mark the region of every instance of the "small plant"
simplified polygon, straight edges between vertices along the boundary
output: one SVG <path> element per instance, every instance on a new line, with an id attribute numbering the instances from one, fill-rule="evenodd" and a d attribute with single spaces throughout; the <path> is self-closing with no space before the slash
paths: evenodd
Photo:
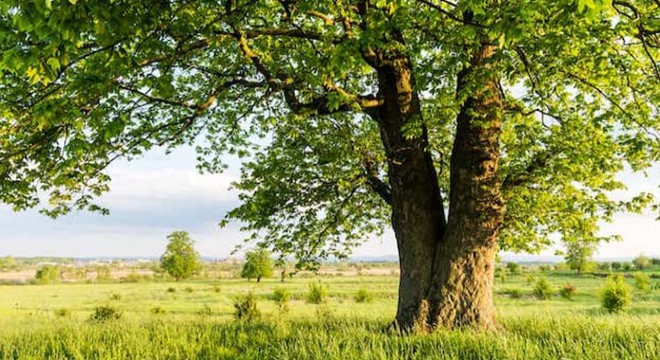
<path id="1" fill-rule="evenodd" d="M 176 291 L 177 290 L 173 287 L 169 287 L 166 291 L 169 293 L 175 293 Z"/>
<path id="2" fill-rule="evenodd" d="M 622 263 L 620 262 L 612 262 L 611 265 L 612 270 L 617 271 L 621 269 L 622 269 Z"/>
<path id="3" fill-rule="evenodd" d="M 214 286 L 213 291 L 217 293 L 220 293 L 221 291 L 221 287 L 219 286 Z"/>
<path id="4" fill-rule="evenodd" d="M 629 286 L 625 284 L 624 279 L 622 275 L 610 275 L 607 279 L 604 287 L 601 291 L 601 304 L 604 309 L 611 313 L 615 313 L 623 311 L 631 302 L 631 291 Z"/>
<path id="5" fill-rule="evenodd" d="M 197 313 L 201 316 L 211 316 L 213 313 L 213 311 L 209 305 L 205 304 Z"/>
<path id="6" fill-rule="evenodd" d="M 495 270 L 495 278 L 499 280 L 499 281 L 503 283 L 506 281 L 507 277 L 505 269 L 501 268 L 502 267 L 497 267 Z"/>
<path id="7" fill-rule="evenodd" d="M 624 262 L 622 265 L 622 269 L 625 271 L 629 271 L 633 270 L 634 266 L 633 263 L 629 262 Z"/>
<path id="8" fill-rule="evenodd" d="M 184 291 L 188 293 L 193 293 L 194 291 L 192 287 L 187 287 L 183 289 L 185 290 Z"/>
<path id="9" fill-rule="evenodd" d="M 64 308 L 60 308 L 60 309 L 55 310 L 55 315 L 59 317 L 67 317 L 71 315 L 71 311 L 68 309 Z"/>
<path id="10" fill-rule="evenodd" d="M 110 300 L 117 301 L 121 300 L 122 298 L 122 296 L 120 294 L 116 293 L 112 293 L 110 296 Z"/>
<path id="11" fill-rule="evenodd" d="M 150 312 L 155 315 L 159 315 L 167 313 L 165 312 L 167 311 L 163 308 L 159 306 L 158 306 L 151 308 Z"/>
<path id="12" fill-rule="evenodd" d="M 259 318 L 261 314 L 257 307 L 257 302 L 256 298 L 252 293 L 248 293 L 245 297 L 240 298 L 234 303 L 235 313 L 236 320 L 250 322 Z"/>
<path id="13" fill-rule="evenodd" d="M 328 295 L 327 287 L 321 284 L 309 283 L 309 289 L 307 299 L 309 303 L 318 304 L 325 302 Z"/>
<path id="14" fill-rule="evenodd" d="M 286 288 L 278 288 L 274 290 L 273 295 L 273 300 L 277 303 L 280 310 L 284 312 L 288 311 L 288 304 L 291 298 L 291 295 Z"/>
<path id="15" fill-rule="evenodd" d="M 358 303 L 371 303 L 373 300 L 373 295 L 366 290 L 366 288 L 360 288 L 354 297 L 355 302 Z"/>
<path id="16" fill-rule="evenodd" d="M 536 282 L 537 278 L 533 275 L 528 275 L 526 278 L 526 280 L 527 284 L 531 284 Z"/>
<path id="17" fill-rule="evenodd" d="M 545 272 L 551 271 L 551 269 L 552 269 L 550 265 L 540 265 L 539 268 L 540 271 Z"/>
<path id="18" fill-rule="evenodd" d="M 576 286 L 572 284 L 568 283 L 567 283 L 560 289 L 559 293 L 562 298 L 567 299 L 569 300 L 573 298 L 576 292 Z"/>
<path id="19" fill-rule="evenodd" d="M 116 308 L 109 306 L 98 306 L 91 315 L 90 318 L 91 321 L 99 322 L 103 322 L 111 320 L 117 320 L 121 318 L 122 314 Z"/>
<path id="20" fill-rule="evenodd" d="M 539 278 L 536 282 L 533 289 L 533 293 L 536 298 L 540 300 L 545 300 L 550 299 L 554 292 L 553 288 L 548 281 L 544 278 Z"/>
<path id="21" fill-rule="evenodd" d="M 643 292 L 649 292 L 651 289 L 651 281 L 648 275 L 644 273 L 638 272 L 637 272 L 633 275 L 635 283 L 635 287 Z"/>
<path id="22" fill-rule="evenodd" d="M 522 290 L 517 288 L 513 288 L 506 291 L 506 294 L 515 299 L 519 299 L 523 297 L 523 292 Z"/>

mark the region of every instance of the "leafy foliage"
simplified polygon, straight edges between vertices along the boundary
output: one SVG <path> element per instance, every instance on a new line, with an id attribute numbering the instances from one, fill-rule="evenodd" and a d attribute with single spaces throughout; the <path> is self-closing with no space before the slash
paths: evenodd
<path id="1" fill-rule="evenodd" d="M 328 295 L 328 291 L 327 286 L 320 283 L 316 284 L 317 283 L 310 283 L 307 296 L 307 302 L 314 304 L 320 304 L 325 302 Z"/>
<path id="2" fill-rule="evenodd" d="M 259 283 L 262 277 L 268 277 L 272 276 L 273 270 L 273 262 L 271 258 L 271 254 L 265 249 L 256 249 L 248 252 L 247 251 L 245 256 L 246 260 L 241 272 L 241 276 L 248 279 L 256 278 Z"/>
<path id="3" fill-rule="evenodd" d="M 541 277 L 536 282 L 533 289 L 533 293 L 536 298 L 540 300 L 546 300 L 551 298 L 554 293 L 554 290 L 546 278 Z"/>
<path id="4" fill-rule="evenodd" d="M 500 111 L 504 120 L 500 144 L 502 159 L 499 169 L 507 210 L 500 243 L 502 249 L 536 251 L 551 243 L 551 235 L 558 234 L 566 241 L 591 243 L 611 239 L 598 236 L 599 225 L 621 211 L 639 211 L 653 200 L 648 193 L 621 201 L 609 197 L 612 191 L 626 187 L 615 175 L 626 167 L 640 172 L 659 160 L 660 49 L 656 2 L 644 0 L 608 1 L 575 0 L 491 2 L 475 0 L 437 2 L 417 0 L 377 1 L 231 1 L 23 1 L 0 1 L 0 142 L 0 200 L 19 210 L 46 204 L 41 210 L 54 217 L 78 209 L 108 212 L 93 201 L 110 188 L 107 167 L 118 158 L 134 159 L 155 147 L 197 146 L 201 171 L 218 172 L 224 168 L 221 155 L 231 153 L 248 160 L 236 188 L 242 192 L 241 203 L 224 221 L 242 221 L 251 241 L 299 257 L 301 265 L 327 255 L 343 256 L 370 234 L 381 234 L 391 214 L 383 193 L 392 159 L 386 157 L 379 124 L 371 115 L 388 100 L 381 98 L 378 68 L 368 61 L 370 52 L 405 53 L 410 57 L 415 81 L 409 91 L 419 94 L 423 116 L 407 125 L 402 136 L 414 136 L 426 130 L 443 196 L 449 193 L 450 156 L 458 111 L 468 97 L 482 90 L 484 79 L 497 78 L 504 100 Z M 470 78 L 461 95 L 456 93 L 457 77 L 484 39 L 497 48 L 487 70 Z"/>
<path id="5" fill-rule="evenodd" d="M 636 269 L 641 270 L 643 270 L 647 268 L 651 265 L 651 259 L 643 254 L 641 254 L 633 260 L 633 263 Z"/>
<path id="6" fill-rule="evenodd" d="M 373 302 L 373 294 L 370 293 L 366 288 L 362 287 L 358 291 L 354 297 L 354 301 L 357 303 L 369 303 Z"/>
<path id="7" fill-rule="evenodd" d="M 577 290 L 576 286 L 570 283 L 566 283 L 560 290 L 559 293 L 561 297 L 569 300 L 573 298 Z"/>
<path id="8" fill-rule="evenodd" d="M 643 292 L 649 292 L 651 289 L 651 282 L 650 278 L 647 274 L 639 272 L 636 272 L 633 276 L 635 283 L 635 287 L 638 289 Z"/>
<path id="9" fill-rule="evenodd" d="M 114 307 L 108 306 L 97 306 L 94 310 L 90 317 L 90 321 L 100 322 L 104 322 L 112 320 L 117 320 L 122 317 L 122 313 Z"/>
<path id="10" fill-rule="evenodd" d="M 61 278 L 60 270 L 57 266 L 51 265 L 43 265 L 35 274 L 35 278 L 38 283 L 43 284 L 56 283 L 60 282 Z"/>
<path id="11" fill-rule="evenodd" d="M 177 280 L 186 279 L 198 273 L 201 269 L 201 265 L 199 255 L 194 248 L 194 242 L 190 237 L 188 233 L 183 231 L 176 231 L 167 236 L 169 241 L 165 252 L 161 257 L 160 264 L 162 269 Z"/>
<path id="12" fill-rule="evenodd" d="M 260 318 L 261 314 L 257 307 L 257 301 L 255 296 L 250 292 L 246 296 L 236 300 L 234 304 L 235 312 L 235 316 L 237 320 L 249 322 L 256 320 Z"/>
<path id="13" fill-rule="evenodd" d="M 596 249 L 596 244 L 588 242 L 578 241 L 565 241 L 566 250 L 564 257 L 566 262 L 571 270 L 576 270 L 579 274 L 593 269 L 592 256 Z"/>
<path id="14" fill-rule="evenodd" d="M 632 299 L 630 287 L 625 284 L 623 276 L 619 274 L 609 276 L 604 287 L 601 291 L 601 304 L 604 309 L 611 313 L 621 312 L 631 303 Z"/>

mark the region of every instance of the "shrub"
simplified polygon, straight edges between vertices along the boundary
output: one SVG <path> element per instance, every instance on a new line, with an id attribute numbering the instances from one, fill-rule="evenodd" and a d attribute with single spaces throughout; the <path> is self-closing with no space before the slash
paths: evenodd
<path id="1" fill-rule="evenodd" d="M 601 291 L 601 304 L 604 309 L 611 313 L 614 313 L 622 311 L 631 303 L 631 290 L 625 283 L 622 275 L 610 275 L 607 279 L 604 287 Z"/>
<path id="2" fill-rule="evenodd" d="M 655 266 L 656 266 L 660 265 L 660 258 L 652 258 L 651 260 L 651 264 Z"/>
<path id="3" fill-rule="evenodd" d="M 549 282 L 544 278 L 539 278 L 534 286 L 533 291 L 534 296 L 540 300 L 547 300 L 553 295 L 554 291 Z"/>
<path id="4" fill-rule="evenodd" d="M 326 287 L 319 283 L 320 284 L 310 283 L 309 288 L 307 299 L 309 303 L 318 304 L 325 302 L 328 295 L 327 287 Z"/>
<path id="5" fill-rule="evenodd" d="M 209 305 L 205 304 L 197 313 L 201 316 L 211 316 L 213 313 L 213 311 Z"/>
<path id="6" fill-rule="evenodd" d="M 175 293 L 176 291 L 177 290 L 173 287 L 169 287 L 166 291 L 169 293 Z"/>
<path id="7" fill-rule="evenodd" d="M 621 269 L 622 267 L 622 263 L 620 262 L 612 262 L 611 265 L 612 270 L 614 270 L 616 271 Z"/>
<path id="8" fill-rule="evenodd" d="M 64 308 L 60 308 L 60 309 L 55 310 L 55 315 L 59 317 L 67 317 L 71 315 L 71 311 L 68 309 Z"/>
<path id="9" fill-rule="evenodd" d="M 150 309 L 150 312 L 155 315 L 165 314 L 166 312 L 167 311 L 163 308 L 159 306 L 157 306 Z"/>
<path id="10" fill-rule="evenodd" d="M 549 265 L 540 265 L 539 268 L 540 271 L 545 272 L 549 271 L 551 270 L 551 266 Z"/>
<path id="11" fill-rule="evenodd" d="M 529 284 L 531 284 L 535 282 L 537 278 L 533 275 L 528 275 L 526 278 L 526 282 Z"/>
<path id="12" fill-rule="evenodd" d="M 569 265 L 564 262 L 560 263 L 559 263 L 554 266 L 555 270 L 562 271 L 570 270 L 569 269 Z"/>
<path id="13" fill-rule="evenodd" d="M 213 291 L 217 293 L 220 293 L 221 291 L 221 287 L 219 286 L 214 286 Z"/>
<path id="14" fill-rule="evenodd" d="M 634 267 L 634 265 L 630 262 L 624 262 L 622 265 L 622 269 L 625 271 L 631 271 Z"/>
<path id="15" fill-rule="evenodd" d="M 122 296 L 120 294 L 116 293 L 112 293 L 110 296 L 110 300 L 117 301 L 121 300 L 122 298 Z"/>
<path id="16" fill-rule="evenodd" d="M 255 297 L 252 293 L 248 293 L 245 297 L 240 298 L 234 303 L 235 313 L 236 320 L 250 322 L 259 318 L 261 314 L 257 307 L 257 301 Z"/>
<path id="17" fill-rule="evenodd" d="M 194 292 L 193 288 L 191 287 L 188 287 L 184 288 L 184 290 L 185 292 L 190 293 Z"/>
<path id="18" fill-rule="evenodd" d="M 560 289 L 559 293 L 561 297 L 569 300 L 573 298 L 576 292 L 576 286 L 572 284 L 568 283 L 567 283 Z"/>
<path id="19" fill-rule="evenodd" d="M 50 265 L 45 265 L 36 271 L 35 278 L 38 284 L 44 284 L 55 283 L 60 282 L 61 278 L 60 270 L 56 266 Z"/>
<path id="20" fill-rule="evenodd" d="M 373 295 L 370 293 L 364 288 L 360 288 L 354 297 L 355 302 L 360 303 L 371 303 L 373 300 Z"/>
<path id="21" fill-rule="evenodd" d="M 109 306 L 100 306 L 95 308 L 94 312 L 91 314 L 90 319 L 91 321 L 102 322 L 112 320 L 117 320 L 121 318 L 122 314 L 116 308 Z"/>
<path id="22" fill-rule="evenodd" d="M 518 263 L 514 262 L 508 262 L 507 264 L 506 262 L 506 267 L 510 274 L 516 274 L 520 273 L 520 266 Z"/>
<path id="23" fill-rule="evenodd" d="M 597 268 L 601 271 L 610 271 L 611 269 L 611 264 L 608 262 L 600 262 L 602 263 L 598 263 Z"/>
<path id="24" fill-rule="evenodd" d="M 288 304 L 291 298 L 291 294 L 289 292 L 286 288 L 278 288 L 274 290 L 273 295 L 273 300 L 277 303 L 280 310 L 284 312 L 288 311 Z"/>
<path id="25" fill-rule="evenodd" d="M 512 288 L 514 289 L 508 289 L 506 292 L 506 294 L 515 299 L 519 299 L 523 297 L 523 292 L 522 290 L 517 288 Z"/>
<path id="26" fill-rule="evenodd" d="M 650 291 L 651 285 L 651 281 L 648 275 L 644 273 L 638 272 L 637 272 L 632 276 L 634 277 L 635 285 L 636 288 L 644 292 L 646 292 Z"/>

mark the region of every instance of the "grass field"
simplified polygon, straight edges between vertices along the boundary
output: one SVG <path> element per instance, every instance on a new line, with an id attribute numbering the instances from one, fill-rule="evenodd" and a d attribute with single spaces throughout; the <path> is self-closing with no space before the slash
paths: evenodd
<path id="1" fill-rule="evenodd" d="M 499 327 L 498 332 L 440 331 L 426 335 L 402 336 L 386 330 L 396 308 L 397 277 L 390 276 L 294 278 L 282 284 L 273 278 L 258 283 L 242 280 L 89 284 L 0 286 L 0 359 L 365 359 L 477 359 L 660 359 L 660 291 L 656 288 L 650 292 L 633 291 L 633 303 L 624 314 L 609 314 L 600 308 L 598 293 L 605 279 L 588 275 L 577 277 L 571 274 L 558 272 L 540 273 L 509 276 L 505 282 L 498 281 L 496 291 Z M 571 301 L 555 295 L 550 300 L 538 300 L 532 296 L 532 277 L 545 276 L 556 290 L 568 282 L 576 285 L 577 293 Z M 258 321 L 247 323 L 234 320 L 234 301 L 250 291 L 256 296 L 262 316 Z M 330 297 L 321 305 L 306 302 L 309 284 L 320 282 L 327 287 Z M 122 313 L 121 319 L 98 322 L 88 320 L 95 308 L 102 305 L 114 307 Z M 284 287 L 292 296 L 288 311 L 282 312 L 273 298 L 273 291 Z M 354 297 L 361 288 L 374 298 L 372 302 L 357 303 Z M 513 289 L 523 290 L 522 298 L 513 298 L 507 294 Z"/>

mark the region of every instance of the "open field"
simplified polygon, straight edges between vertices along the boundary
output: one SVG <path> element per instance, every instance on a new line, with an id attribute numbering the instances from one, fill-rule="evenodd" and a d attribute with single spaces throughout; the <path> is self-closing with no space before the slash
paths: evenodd
<path id="1" fill-rule="evenodd" d="M 496 289 L 499 329 L 496 333 L 466 331 L 441 331 L 428 335 L 402 336 L 386 330 L 396 308 L 397 276 L 324 276 L 292 279 L 282 283 L 275 279 L 267 279 L 259 283 L 236 279 L 211 281 L 36 285 L 0 286 L 0 359 L 232 359 L 236 358 L 283 359 L 380 359 L 388 358 L 413 359 L 445 358 L 578 359 L 660 359 L 660 292 L 656 278 L 651 292 L 633 291 L 633 303 L 624 314 L 609 314 L 600 308 L 598 293 L 605 279 L 588 275 L 581 276 L 560 272 L 535 272 L 510 276 L 503 282 L 498 279 Z M 537 300 L 532 294 L 533 283 L 531 277 L 545 276 L 556 291 L 569 281 L 578 291 L 571 301 L 556 295 L 548 300 Z M 249 292 L 256 296 L 261 318 L 250 323 L 234 320 L 234 301 Z M 89 321 L 95 308 L 102 305 L 112 306 L 122 313 L 121 319 L 103 322 Z M 312 304 L 306 300 L 309 284 L 319 282 L 328 288 L 329 297 L 322 305 Z M 287 310 L 282 312 L 273 298 L 274 289 L 286 288 L 292 297 Z M 374 301 L 359 303 L 353 297 L 364 288 Z M 522 298 L 508 296 L 512 289 L 522 290 Z"/>

